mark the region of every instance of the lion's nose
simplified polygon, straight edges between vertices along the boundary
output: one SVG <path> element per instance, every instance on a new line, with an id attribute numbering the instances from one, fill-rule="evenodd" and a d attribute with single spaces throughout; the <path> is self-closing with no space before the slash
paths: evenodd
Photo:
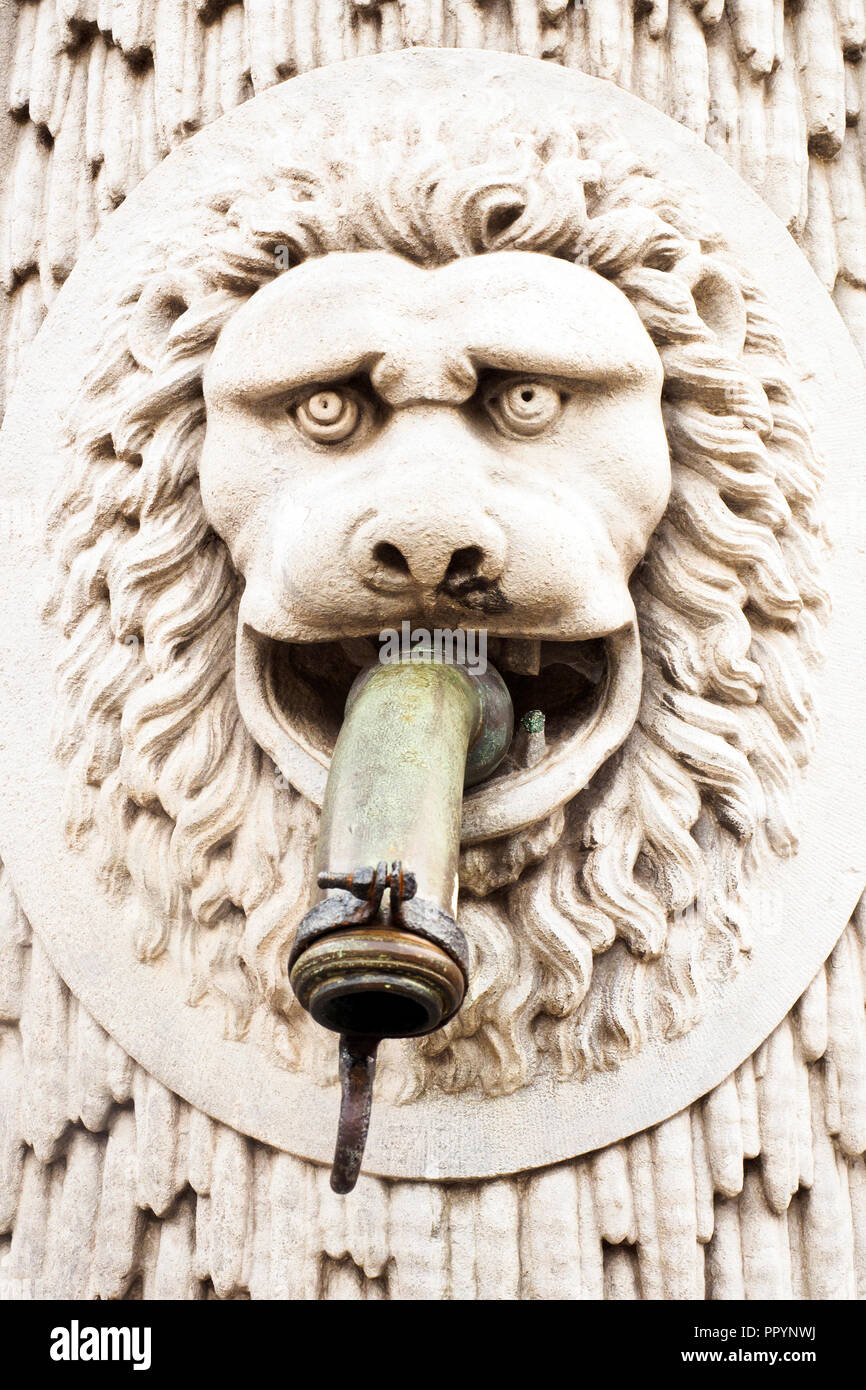
<path id="1" fill-rule="evenodd" d="M 460 595 L 465 589 L 494 584 L 501 576 L 504 565 L 504 540 L 491 525 L 479 538 L 448 536 L 447 530 L 430 528 L 398 535 L 379 532 L 358 537 L 359 544 L 356 548 L 356 566 L 366 584 L 376 589 L 392 592 L 421 588 Z"/>

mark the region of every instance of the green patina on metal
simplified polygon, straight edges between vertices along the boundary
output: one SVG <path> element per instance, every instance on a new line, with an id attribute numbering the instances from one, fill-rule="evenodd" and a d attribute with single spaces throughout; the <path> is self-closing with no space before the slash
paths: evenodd
<path id="1" fill-rule="evenodd" d="M 418 661 L 375 666 L 366 671 L 350 692 L 344 721 L 332 759 L 323 808 L 317 856 L 317 870 L 340 871 L 381 861 L 401 860 L 416 876 L 418 895 L 455 914 L 459 841 L 465 766 L 470 743 L 481 727 L 482 704 L 476 683 L 458 666 Z"/>

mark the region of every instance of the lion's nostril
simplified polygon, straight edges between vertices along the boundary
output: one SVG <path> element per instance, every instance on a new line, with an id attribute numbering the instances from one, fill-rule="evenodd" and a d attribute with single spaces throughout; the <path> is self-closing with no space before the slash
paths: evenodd
<path id="1" fill-rule="evenodd" d="M 477 544 L 450 549 L 444 536 L 425 535 L 418 538 L 410 535 L 401 547 L 390 541 L 378 540 L 367 552 L 366 572 L 374 584 L 383 584 L 390 590 L 397 586 L 401 588 L 414 584 L 438 589 L 454 596 L 489 587 L 492 578 L 486 574 L 489 558 L 486 550 Z"/>
<path id="2" fill-rule="evenodd" d="M 410 576 L 410 567 L 405 557 L 398 547 L 388 542 L 378 542 L 373 549 L 373 557 L 376 563 L 395 574 L 403 576 Z"/>
<path id="3" fill-rule="evenodd" d="M 482 550 L 478 546 L 472 545 L 456 549 L 453 553 L 449 562 L 443 581 L 445 586 L 462 583 L 477 576 L 481 567 L 484 557 Z"/>

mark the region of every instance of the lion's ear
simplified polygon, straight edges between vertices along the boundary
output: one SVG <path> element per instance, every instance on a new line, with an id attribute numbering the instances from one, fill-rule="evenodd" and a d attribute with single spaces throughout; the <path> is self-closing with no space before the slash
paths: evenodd
<path id="1" fill-rule="evenodd" d="M 743 350 L 747 325 L 745 301 L 734 271 L 717 258 L 709 255 L 697 255 L 679 263 L 678 270 L 686 275 L 698 315 L 728 353 L 738 358 Z"/>
<path id="2" fill-rule="evenodd" d="M 153 371 L 164 349 L 167 339 L 176 322 L 186 311 L 196 291 L 196 285 L 192 277 L 179 272 L 159 272 L 146 282 L 137 302 L 128 333 L 129 348 L 136 361 L 145 368 Z"/>

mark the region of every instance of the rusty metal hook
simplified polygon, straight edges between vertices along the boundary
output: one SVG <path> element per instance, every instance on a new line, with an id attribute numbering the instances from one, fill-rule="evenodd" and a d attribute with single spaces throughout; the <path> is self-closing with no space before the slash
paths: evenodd
<path id="1" fill-rule="evenodd" d="M 341 1088 L 341 1103 L 335 1151 L 330 1180 L 332 1191 L 344 1195 L 354 1190 L 360 1170 L 367 1138 L 372 1102 L 372 1090 L 376 1067 L 376 1056 L 380 1038 L 366 1035 L 342 1034 L 339 1041 L 339 1076 Z"/>

